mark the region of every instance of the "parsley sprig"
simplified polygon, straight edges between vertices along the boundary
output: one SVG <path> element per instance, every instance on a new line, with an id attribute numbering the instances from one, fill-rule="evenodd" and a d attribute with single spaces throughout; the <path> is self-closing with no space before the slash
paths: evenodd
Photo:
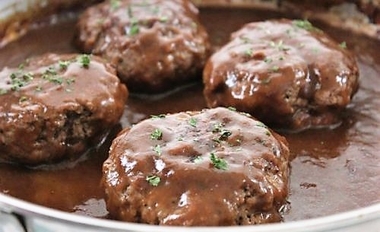
<path id="1" fill-rule="evenodd" d="M 225 160 L 222 158 L 217 157 L 214 153 L 210 153 L 210 159 L 213 165 L 216 169 L 225 170 L 227 170 L 228 166 L 226 160 Z"/>
<path id="2" fill-rule="evenodd" d="M 157 128 L 151 133 L 150 138 L 153 140 L 161 140 L 163 135 L 162 131 L 159 129 Z"/>
<path id="3" fill-rule="evenodd" d="M 81 54 L 83 55 L 78 56 L 78 58 L 77 58 L 79 63 L 80 63 L 83 68 L 89 68 L 90 62 L 91 62 L 90 55 L 86 54 Z"/>
<path id="4" fill-rule="evenodd" d="M 320 31 L 319 29 L 315 27 L 307 20 L 294 20 L 293 19 L 292 24 L 295 26 L 302 29 L 309 31 L 318 31 L 316 32 Z"/>
<path id="5" fill-rule="evenodd" d="M 161 180 L 162 179 L 158 176 L 154 175 L 150 175 L 146 177 L 146 181 L 151 185 L 155 187 L 158 186 Z"/>
<path id="6" fill-rule="evenodd" d="M 193 127 L 197 127 L 196 126 L 198 122 L 199 121 L 195 118 L 191 117 L 189 120 L 189 124 Z"/>

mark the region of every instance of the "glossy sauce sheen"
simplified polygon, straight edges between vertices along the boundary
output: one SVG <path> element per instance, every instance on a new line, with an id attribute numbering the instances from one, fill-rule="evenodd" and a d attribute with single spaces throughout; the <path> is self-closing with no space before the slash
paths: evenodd
<path id="1" fill-rule="evenodd" d="M 359 91 L 345 113 L 341 126 L 332 130 L 326 129 L 305 131 L 297 134 L 279 133 L 286 137 L 289 143 L 292 157 L 290 183 L 290 209 L 284 216 L 284 222 L 316 217 L 358 208 L 380 202 L 380 131 L 379 127 L 380 92 L 377 88 L 380 84 L 380 58 L 377 52 L 380 48 L 378 41 L 374 41 L 321 25 L 318 25 L 338 41 L 346 41 L 348 48 L 354 51 L 358 59 L 361 78 Z M 106 159 L 110 142 L 110 138 L 100 148 L 89 150 L 87 156 L 76 163 L 67 163 L 43 168 L 39 170 L 27 169 L 6 164 L 0 164 L 0 190 L 4 193 L 39 204 L 66 211 L 97 217 L 107 218 L 108 214 L 105 205 L 103 189 L 100 184 L 102 163 Z M 52 51 L 59 52 L 76 52 L 72 44 L 74 22 L 66 22 L 58 25 L 45 27 L 31 32 L 20 40 L 0 50 L 0 65 L 5 66 L 16 65 L 26 57 Z M 200 110 L 206 106 L 202 93 L 202 85 L 199 83 L 168 94 L 151 97 L 130 96 L 120 125 L 125 127 L 151 115 L 188 110 Z M 240 28 L 244 23 L 272 18 L 286 17 L 275 12 L 244 9 L 239 10 L 217 9 L 201 9 L 201 20 L 209 31 L 214 45 L 219 46 L 225 42 L 231 32 Z M 110 137 L 114 136 L 120 128 L 116 128 Z"/>
<path id="2" fill-rule="evenodd" d="M 203 80 L 205 87 L 204 95 L 209 106 L 232 106 L 241 111 L 250 113 L 268 125 L 299 130 L 304 128 L 335 124 L 339 122 L 339 111 L 348 105 L 358 86 L 358 69 L 354 58 L 349 51 L 330 39 L 326 34 L 304 21 L 284 19 L 250 23 L 231 35 L 231 41 L 211 56 L 204 69 Z M 309 28 L 304 26 L 309 24 Z"/>
<path id="3" fill-rule="evenodd" d="M 90 140 L 109 131 L 109 127 L 117 125 L 122 114 L 127 97 L 126 87 L 120 83 L 115 70 L 97 57 L 89 57 L 89 63 L 86 69 L 78 60 L 88 56 L 47 54 L 43 56 L 32 58 L 22 64 L 21 68 L 11 69 L 4 69 L 0 74 L 0 89 L 6 93 L 0 96 L 0 118 L 1 144 L 0 151 L 8 153 L 1 158 L 29 165 L 72 157 L 79 157 L 90 145 Z M 12 90 L 15 86 L 14 81 L 21 82 L 23 86 L 17 91 Z M 59 62 L 66 62 L 66 67 L 60 67 Z M 100 141 L 94 140 L 95 144 Z"/>
<path id="4" fill-rule="evenodd" d="M 281 221 L 280 210 L 287 204 L 289 167 L 289 150 L 284 138 L 272 132 L 260 122 L 237 112 L 224 108 L 214 108 L 199 112 L 170 114 L 163 118 L 152 118 L 139 123 L 130 129 L 124 130 L 112 143 L 110 155 L 103 167 L 105 190 L 107 194 L 107 205 L 111 215 L 125 221 L 164 225 L 209 226 L 232 225 L 250 225 Z M 157 185 L 149 184 L 145 177 L 153 176 L 161 179 Z M 152 139 L 153 130 L 159 132 Z M 211 161 L 215 159 L 221 162 Z"/>

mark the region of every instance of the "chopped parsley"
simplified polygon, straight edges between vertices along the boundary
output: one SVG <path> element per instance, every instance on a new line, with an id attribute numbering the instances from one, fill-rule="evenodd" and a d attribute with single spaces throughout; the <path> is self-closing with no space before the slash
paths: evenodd
<path id="1" fill-rule="evenodd" d="M 66 79 L 66 84 L 69 85 L 73 84 L 75 81 L 75 79 L 73 78 L 70 78 Z"/>
<path id="2" fill-rule="evenodd" d="M 19 104 L 20 103 L 24 102 L 28 100 L 28 97 L 26 96 L 21 96 L 19 100 Z"/>
<path id="3" fill-rule="evenodd" d="M 274 60 L 273 59 L 266 57 L 265 59 L 264 57 L 264 62 L 266 63 L 270 63 Z"/>
<path id="4" fill-rule="evenodd" d="M 189 123 L 192 127 L 196 127 L 198 120 L 197 119 L 192 117 L 192 118 L 189 119 Z"/>
<path id="5" fill-rule="evenodd" d="M 307 20 L 294 20 L 293 19 L 292 24 L 295 26 L 302 29 L 309 31 L 321 31 L 315 27 Z"/>
<path id="6" fill-rule="evenodd" d="M 278 67 L 280 66 L 275 65 L 273 66 L 269 69 L 271 72 L 278 72 L 280 68 Z"/>
<path id="7" fill-rule="evenodd" d="M 162 149 L 161 145 L 158 144 L 153 147 L 153 151 L 158 155 L 161 155 L 162 153 Z"/>
<path id="8" fill-rule="evenodd" d="M 274 48 L 278 49 L 280 51 L 287 51 L 290 49 L 286 47 L 285 48 L 283 41 L 284 40 L 279 40 L 276 44 L 274 41 L 270 41 L 269 45 Z"/>
<path id="9" fill-rule="evenodd" d="M 134 18 L 132 18 L 130 24 L 129 31 L 128 29 L 128 34 L 132 36 L 136 35 L 140 32 L 139 23 L 138 25 L 138 20 Z"/>
<path id="10" fill-rule="evenodd" d="M 244 42 L 242 43 L 246 44 L 250 42 L 251 42 L 250 38 L 249 38 L 245 36 L 241 36 L 239 38 Z"/>
<path id="11" fill-rule="evenodd" d="M 64 85 L 62 84 L 70 85 L 75 82 L 75 78 L 66 78 L 59 75 L 59 71 L 65 71 L 69 65 L 73 62 L 75 62 L 75 58 L 74 60 L 60 60 L 48 67 L 42 72 L 33 73 L 25 71 L 25 63 L 20 64 L 18 70 L 10 74 L 9 77 L 10 80 L 6 83 L 10 85 L 10 91 L 17 91 L 21 88 L 29 84 L 33 80 L 38 77 L 51 83 L 59 85 Z M 83 67 L 88 67 L 89 61 L 89 55 L 84 55 L 79 58 L 78 56 L 77 60 L 82 63 Z M 42 92 L 42 82 L 40 81 L 34 90 L 37 92 Z M 0 94 L 6 94 L 9 90 L 5 89 L 1 89 Z"/>
<path id="12" fill-rule="evenodd" d="M 150 137 L 152 140 L 161 140 L 163 135 L 162 131 L 156 128 L 151 134 Z"/>
<path id="13" fill-rule="evenodd" d="M 61 61 L 61 60 L 57 63 L 59 63 L 59 65 L 62 70 L 66 70 L 67 68 L 72 62 L 67 60 L 65 61 Z"/>
<path id="14" fill-rule="evenodd" d="M 45 80 L 49 81 L 49 82 L 61 85 L 63 82 L 63 77 L 57 75 L 57 72 L 53 66 L 51 66 L 47 68 L 42 75 L 42 78 Z"/>
<path id="15" fill-rule="evenodd" d="M 340 46 L 340 47 L 344 49 L 348 48 L 347 47 L 347 45 L 345 41 L 344 41 L 338 45 Z"/>
<path id="16" fill-rule="evenodd" d="M 140 29 L 139 28 L 138 24 L 132 24 L 131 28 L 130 26 L 129 34 L 133 36 L 133 35 L 137 35 L 138 34 Z"/>
<path id="17" fill-rule="evenodd" d="M 217 123 L 213 124 L 212 128 L 212 132 L 214 133 L 218 133 L 218 132 L 222 131 L 223 127 L 223 124 L 219 122 L 220 123 Z"/>
<path id="18" fill-rule="evenodd" d="M 203 157 L 201 156 L 196 156 L 194 157 L 190 160 L 194 163 L 200 163 L 203 159 Z"/>
<path id="19" fill-rule="evenodd" d="M 28 72 L 28 73 L 20 71 L 12 73 L 11 72 L 10 77 L 11 81 L 10 82 L 12 91 L 16 91 L 20 89 L 21 87 L 25 86 L 34 79 L 34 78 L 33 74 Z"/>
<path id="20" fill-rule="evenodd" d="M 166 16 L 161 16 L 159 19 L 160 22 L 165 23 L 168 21 L 168 17 Z"/>
<path id="21" fill-rule="evenodd" d="M 157 115 L 151 115 L 152 120 L 153 119 L 157 119 L 164 118 L 167 116 L 164 114 L 161 114 Z"/>
<path id="22" fill-rule="evenodd" d="M 42 86 L 40 85 L 38 85 L 35 89 L 36 92 L 41 92 L 42 90 Z"/>
<path id="23" fill-rule="evenodd" d="M 259 122 L 254 126 L 259 127 L 261 127 L 267 129 L 269 128 L 264 124 L 265 123 Z"/>
<path id="24" fill-rule="evenodd" d="M 247 56 L 252 57 L 253 53 L 253 50 L 254 49 L 250 48 L 246 50 L 245 49 L 244 54 Z"/>
<path id="25" fill-rule="evenodd" d="M 210 153 L 210 159 L 213 165 L 216 169 L 225 170 L 227 170 L 227 163 L 224 159 L 217 157 L 214 153 Z"/>
<path id="26" fill-rule="evenodd" d="M 159 176 L 153 175 L 148 176 L 146 177 L 146 181 L 151 185 L 156 187 L 160 183 L 161 179 Z"/>
<path id="27" fill-rule="evenodd" d="M 117 10 L 120 6 L 121 2 L 120 4 L 120 0 L 111 0 L 110 4 L 111 2 L 111 9 L 113 10 Z"/>
<path id="28" fill-rule="evenodd" d="M 86 54 L 81 54 L 83 55 L 78 56 L 78 61 L 84 69 L 85 68 L 89 68 L 90 62 L 91 62 L 90 55 Z"/>

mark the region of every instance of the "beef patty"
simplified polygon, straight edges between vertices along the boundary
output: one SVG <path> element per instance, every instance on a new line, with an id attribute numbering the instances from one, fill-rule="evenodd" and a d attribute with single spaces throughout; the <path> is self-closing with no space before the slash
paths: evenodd
<path id="1" fill-rule="evenodd" d="M 121 84 L 114 69 L 95 56 L 72 54 L 64 55 L 47 54 L 27 60 L 17 68 L 4 68 L 0 73 L 0 159 L 24 164 L 33 165 L 79 156 L 93 142 L 99 142 L 98 137 L 105 134 L 109 129 L 118 123 L 123 112 L 128 93 L 125 85 Z"/>
<path id="2" fill-rule="evenodd" d="M 265 125 L 246 114 L 225 108 L 216 108 L 202 111 L 184 112 L 167 115 L 161 115 L 147 119 L 121 132 L 112 144 L 109 156 L 103 166 L 103 181 L 105 186 L 107 209 L 113 217 L 125 221 L 164 225 L 207 226 L 246 225 L 281 221 L 280 208 L 285 205 L 288 192 L 289 160 L 289 152 L 285 138 L 268 129 Z"/>
<path id="3" fill-rule="evenodd" d="M 131 91 L 148 93 L 165 91 L 199 77 L 209 54 L 210 46 L 205 28 L 199 22 L 197 9 L 189 0 L 150 0 L 146 1 L 134 0 L 120 0 L 118 1 L 107 1 L 87 9 L 80 18 L 77 27 L 76 43 L 84 51 L 102 56 L 117 67 L 118 75 Z"/>
<path id="4" fill-rule="evenodd" d="M 250 113 L 257 118 L 272 127 L 278 127 L 295 130 L 338 124 L 340 120 L 339 114 L 350 102 L 358 87 L 358 69 L 355 58 L 346 47 L 345 43 L 338 44 L 327 35 L 307 21 L 301 20 L 288 20 L 284 19 L 250 23 L 231 35 L 231 40 L 218 51 L 211 56 L 206 65 L 203 77 L 205 87 L 204 94 L 209 107 L 224 106 L 232 106 L 241 111 Z"/>

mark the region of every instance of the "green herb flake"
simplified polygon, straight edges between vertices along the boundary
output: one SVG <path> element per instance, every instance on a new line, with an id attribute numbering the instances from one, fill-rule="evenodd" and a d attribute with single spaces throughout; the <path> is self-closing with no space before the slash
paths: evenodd
<path id="1" fill-rule="evenodd" d="M 153 119 L 159 119 L 164 118 L 167 116 L 164 114 L 161 114 L 157 115 L 151 115 L 150 117 Z"/>
<path id="2" fill-rule="evenodd" d="M 8 91 L 5 89 L 0 88 L 0 95 L 3 95 L 7 93 Z"/>
<path id="3" fill-rule="evenodd" d="M 111 2 L 111 9 L 113 10 L 117 10 L 120 6 L 121 2 L 120 4 L 120 0 L 111 0 L 110 4 Z"/>
<path id="4" fill-rule="evenodd" d="M 19 70 L 23 70 L 25 66 L 25 65 L 26 64 L 23 63 L 19 64 L 18 68 Z"/>
<path id="5" fill-rule="evenodd" d="M 61 70 L 66 70 L 71 63 L 71 61 L 59 61 L 58 63 Z"/>
<path id="6" fill-rule="evenodd" d="M 265 59 L 264 57 L 264 62 L 266 63 L 270 63 L 274 60 L 273 59 L 266 57 Z"/>
<path id="7" fill-rule="evenodd" d="M 348 48 L 347 47 L 347 45 L 345 41 L 344 41 L 338 45 L 340 46 L 340 47 L 344 49 Z"/>
<path id="8" fill-rule="evenodd" d="M 237 112 L 236 111 L 238 110 L 234 107 L 231 106 L 227 108 L 231 111 Z"/>
<path id="9" fill-rule="evenodd" d="M 38 85 L 35 89 L 36 92 L 41 92 L 42 90 L 42 86 L 40 85 Z"/>
<path id="10" fill-rule="evenodd" d="M 128 35 L 132 36 L 137 35 L 140 31 L 139 24 L 137 23 L 139 23 L 137 19 L 133 18 L 132 17 L 130 24 L 129 30 L 128 31 Z"/>
<path id="11" fill-rule="evenodd" d="M 194 156 L 196 157 L 192 157 L 191 161 L 196 164 L 202 162 L 203 161 L 203 157 L 201 156 Z"/>
<path id="12" fill-rule="evenodd" d="M 158 176 L 154 175 L 151 175 L 146 177 L 146 181 L 151 185 L 155 187 L 158 186 L 161 180 L 162 179 Z"/>
<path id="13" fill-rule="evenodd" d="M 264 124 L 261 122 L 259 122 L 254 126 L 263 128 L 268 129 L 268 127 Z"/>
<path id="14" fill-rule="evenodd" d="M 295 26 L 302 29 L 309 31 L 320 31 L 320 30 L 316 28 L 307 20 L 294 20 L 293 19 L 292 24 Z"/>
<path id="15" fill-rule="evenodd" d="M 245 55 L 251 57 L 252 57 L 253 53 L 253 49 L 251 48 L 247 49 L 244 51 L 244 53 Z"/>
<path id="16" fill-rule="evenodd" d="M 152 140 L 161 140 L 163 135 L 162 131 L 156 128 L 151 134 L 150 137 Z"/>
<path id="17" fill-rule="evenodd" d="M 78 56 L 78 62 L 81 64 L 82 68 L 89 68 L 90 62 L 91 62 L 90 55 L 86 54 L 81 54 L 83 55 Z"/>
<path id="18" fill-rule="evenodd" d="M 61 85 L 61 83 L 62 85 L 64 80 L 63 77 L 57 76 L 53 76 L 49 78 L 49 81 L 53 83 Z"/>
<path id="19" fill-rule="evenodd" d="M 250 38 L 249 38 L 245 36 L 240 36 L 239 38 L 244 42 L 242 43 L 246 44 L 251 42 Z"/>
<path id="20" fill-rule="evenodd" d="M 280 66 L 275 65 L 273 66 L 269 69 L 271 72 L 278 72 L 280 68 L 278 67 Z"/>
<path id="21" fill-rule="evenodd" d="M 280 51 L 288 51 L 290 48 L 285 47 L 284 42 L 283 44 L 283 40 L 279 40 L 276 44 L 274 41 L 270 41 L 269 45 L 274 48 L 278 49 Z"/>
<path id="22" fill-rule="evenodd" d="M 132 25 L 129 30 L 129 35 L 130 35 L 134 36 L 132 35 L 137 35 L 139 33 L 139 29 L 140 30 L 138 25 L 136 24 L 132 24 Z"/>
<path id="23" fill-rule="evenodd" d="M 196 127 L 198 120 L 197 119 L 192 117 L 192 118 L 189 119 L 189 123 L 192 127 Z"/>
<path id="24" fill-rule="evenodd" d="M 166 16 L 161 16 L 159 19 L 160 22 L 165 23 L 167 22 L 169 18 Z"/>
<path id="25" fill-rule="evenodd" d="M 67 85 L 73 85 L 71 84 L 75 83 L 75 78 L 68 78 L 70 79 L 66 79 L 65 81 Z"/>
<path id="26" fill-rule="evenodd" d="M 227 163 L 224 159 L 217 157 L 214 153 L 210 153 L 210 159 L 213 165 L 216 169 L 225 170 L 227 170 Z"/>
<path id="27" fill-rule="evenodd" d="M 47 68 L 43 74 L 43 78 L 45 79 L 49 79 L 47 78 L 51 75 L 57 75 L 57 72 L 54 67 L 51 66 Z"/>
<path id="28" fill-rule="evenodd" d="M 220 123 L 217 123 L 213 124 L 212 128 L 212 132 L 214 133 L 218 133 L 222 131 L 223 125 L 223 124 L 219 122 Z"/>
<path id="29" fill-rule="evenodd" d="M 19 103 L 22 103 L 28 100 L 28 97 L 26 96 L 21 96 L 19 100 Z"/>
<path id="30" fill-rule="evenodd" d="M 31 81 L 34 79 L 32 78 L 34 78 L 32 73 L 26 73 L 19 71 L 20 72 L 11 73 L 9 77 L 10 77 L 11 81 L 10 82 L 12 91 L 16 91 L 20 89 L 22 87 L 26 85 Z"/>
<path id="31" fill-rule="evenodd" d="M 160 156 L 162 153 L 162 149 L 161 145 L 158 144 L 153 147 L 153 151 L 158 155 Z"/>

